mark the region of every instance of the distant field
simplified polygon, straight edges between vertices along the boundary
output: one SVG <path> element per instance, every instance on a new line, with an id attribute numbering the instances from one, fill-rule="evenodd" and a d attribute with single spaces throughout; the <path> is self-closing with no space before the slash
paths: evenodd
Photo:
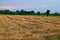
<path id="1" fill-rule="evenodd" d="M 30 16 L 16 15 L 0 15 L 0 40 L 60 40 L 60 17 L 56 17 L 58 16 L 54 17 L 56 16 L 48 16 L 50 17 L 42 16 Z"/>

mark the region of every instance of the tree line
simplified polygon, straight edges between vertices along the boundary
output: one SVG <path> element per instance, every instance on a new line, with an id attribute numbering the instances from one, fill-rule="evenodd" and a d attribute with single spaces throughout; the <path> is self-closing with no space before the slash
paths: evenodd
<path id="1" fill-rule="evenodd" d="M 21 11 L 17 10 L 16 11 L 4 10 L 0 10 L 0 14 L 4 14 L 11 15 L 46 15 L 47 16 L 51 15 L 56 16 L 60 16 L 60 14 L 56 12 L 54 14 L 50 14 L 50 10 L 46 10 L 46 12 L 44 13 L 39 12 L 41 11 L 35 12 L 33 10 L 31 11 L 19 10 Z"/>
<path id="2" fill-rule="evenodd" d="M 30 11 L 20 10 L 21 11 L 18 10 L 14 11 L 4 10 L 0 10 L 0 14 L 7 14 L 18 15 L 35 15 L 33 14 L 40 15 L 40 12 L 37 12 L 37 14 L 33 11 L 34 10 Z"/>

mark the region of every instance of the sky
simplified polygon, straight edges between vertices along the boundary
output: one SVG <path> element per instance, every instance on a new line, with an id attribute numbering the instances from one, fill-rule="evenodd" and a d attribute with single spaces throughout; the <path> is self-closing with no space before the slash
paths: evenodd
<path id="1" fill-rule="evenodd" d="M 4 9 L 15 10 L 19 10 L 23 9 L 27 11 L 31 11 L 32 10 L 37 11 L 44 12 L 48 9 L 49 11 L 50 9 L 52 13 L 55 12 L 59 12 L 60 14 L 60 0 L 0 0 L 0 10 L 6 10 Z"/>

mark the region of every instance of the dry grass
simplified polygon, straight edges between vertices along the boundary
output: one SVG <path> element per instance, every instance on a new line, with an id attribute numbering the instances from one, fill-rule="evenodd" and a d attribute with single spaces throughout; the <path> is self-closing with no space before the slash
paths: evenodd
<path id="1" fill-rule="evenodd" d="M 0 15 L 0 40 L 44 40 L 44 38 L 43 37 L 47 35 L 58 35 L 60 32 L 60 17 L 55 17 L 51 16 L 53 17 L 49 17 L 35 16 L 26 16 L 14 15 L 15 16 L 11 15 Z"/>

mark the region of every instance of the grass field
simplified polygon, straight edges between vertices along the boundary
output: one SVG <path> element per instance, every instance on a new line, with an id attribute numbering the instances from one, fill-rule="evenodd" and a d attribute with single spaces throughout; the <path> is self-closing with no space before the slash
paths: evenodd
<path id="1" fill-rule="evenodd" d="M 50 17 L 42 16 L 25 16 L 21 15 L 23 16 L 19 15 L 0 15 L 0 40 L 60 40 L 60 17 L 55 16 L 57 17 L 53 16 L 48 16 Z"/>

